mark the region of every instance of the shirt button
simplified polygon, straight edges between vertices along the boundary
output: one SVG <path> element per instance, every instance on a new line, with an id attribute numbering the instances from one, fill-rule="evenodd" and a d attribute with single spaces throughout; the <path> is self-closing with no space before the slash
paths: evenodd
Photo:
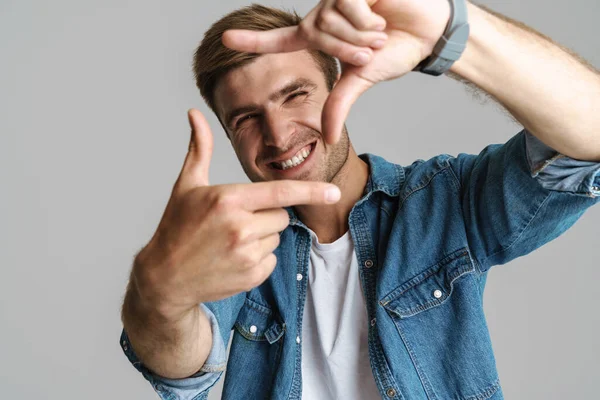
<path id="1" fill-rule="evenodd" d="M 303 277 L 302 274 L 298 273 L 300 274 L 297 274 L 297 280 L 300 281 L 301 281 Z"/>
<path id="2" fill-rule="evenodd" d="M 250 328 L 250 332 L 252 333 L 256 333 L 257 329 L 258 328 L 254 325 L 253 324 Z"/>
<path id="3" fill-rule="evenodd" d="M 367 259 L 364 264 L 366 266 L 364 267 L 371 268 L 373 265 L 373 261 L 369 259 Z"/>
<path id="4" fill-rule="evenodd" d="M 434 291 L 433 294 L 434 297 L 440 299 L 438 298 L 442 297 L 442 291 L 438 289 Z"/>
<path id="5" fill-rule="evenodd" d="M 386 392 L 387 396 L 391 398 L 395 396 L 396 393 L 394 389 L 392 388 L 388 388 Z"/>
<path id="6" fill-rule="evenodd" d="M 376 323 L 376 318 L 373 318 L 371 321 L 371 326 L 374 326 Z"/>
<path id="7" fill-rule="evenodd" d="M 299 345 L 300 341 L 300 337 L 298 335 L 296 338 L 296 341 Z"/>

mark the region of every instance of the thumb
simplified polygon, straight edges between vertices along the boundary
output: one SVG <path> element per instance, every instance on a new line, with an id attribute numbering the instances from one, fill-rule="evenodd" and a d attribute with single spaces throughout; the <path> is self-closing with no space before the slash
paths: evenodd
<path id="1" fill-rule="evenodd" d="M 346 70 L 341 76 L 340 79 L 334 87 L 328 97 L 323 108 L 321 125 L 323 130 L 325 140 L 329 144 L 333 144 L 337 143 L 341 135 L 342 128 L 352 106 L 361 94 L 374 85 L 374 83 Z"/>
<path id="2" fill-rule="evenodd" d="M 213 148 L 213 136 L 209 125 L 202 113 L 198 110 L 191 108 L 188 112 L 188 118 L 191 130 L 190 140 L 187 154 L 179 179 L 179 185 L 182 190 L 187 190 L 199 186 L 205 186 L 209 184 L 209 168 L 212 156 Z"/>

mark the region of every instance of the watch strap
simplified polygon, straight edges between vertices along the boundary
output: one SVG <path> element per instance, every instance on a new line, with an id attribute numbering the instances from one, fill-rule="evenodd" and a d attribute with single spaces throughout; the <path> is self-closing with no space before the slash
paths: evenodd
<path id="1" fill-rule="evenodd" d="M 454 62 L 459 59 L 465 49 L 470 29 L 469 29 L 466 0 L 448 0 L 450 4 L 450 19 L 442 36 L 435 45 L 431 55 L 424 59 L 413 70 L 422 72 L 429 75 L 438 76 L 448 71 Z"/>

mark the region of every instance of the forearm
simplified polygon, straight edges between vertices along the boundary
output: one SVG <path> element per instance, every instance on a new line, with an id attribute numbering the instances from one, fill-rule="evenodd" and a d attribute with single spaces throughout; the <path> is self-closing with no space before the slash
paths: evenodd
<path id="1" fill-rule="evenodd" d="M 135 285 L 131 279 L 126 293 L 122 311 L 122 321 L 132 346 L 138 357 L 146 367 L 161 376 L 169 378 L 183 378 L 194 374 L 204 365 L 212 345 L 212 333 L 209 319 L 199 306 L 175 320 L 168 319 L 158 313 L 152 305 L 144 303 L 139 295 Z"/>
<path id="2" fill-rule="evenodd" d="M 529 131 L 549 146 L 570 157 L 583 160 L 600 161 L 600 74 L 590 66 L 552 42 L 547 38 L 515 23 L 499 18 L 469 3 L 468 9 L 471 32 L 465 51 L 459 60 L 452 66 L 451 71 L 482 89 L 497 100 Z"/>

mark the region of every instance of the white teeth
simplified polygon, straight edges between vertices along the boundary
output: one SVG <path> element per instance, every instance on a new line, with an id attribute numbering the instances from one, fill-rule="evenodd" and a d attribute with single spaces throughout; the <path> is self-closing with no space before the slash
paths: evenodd
<path id="1" fill-rule="evenodd" d="M 310 148 L 309 150 L 303 149 L 305 150 L 301 150 L 297 153 L 290 159 L 283 161 L 279 163 L 280 167 L 284 170 L 289 168 L 293 166 L 296 166 L 302 163 L 310 153 Z"/>

